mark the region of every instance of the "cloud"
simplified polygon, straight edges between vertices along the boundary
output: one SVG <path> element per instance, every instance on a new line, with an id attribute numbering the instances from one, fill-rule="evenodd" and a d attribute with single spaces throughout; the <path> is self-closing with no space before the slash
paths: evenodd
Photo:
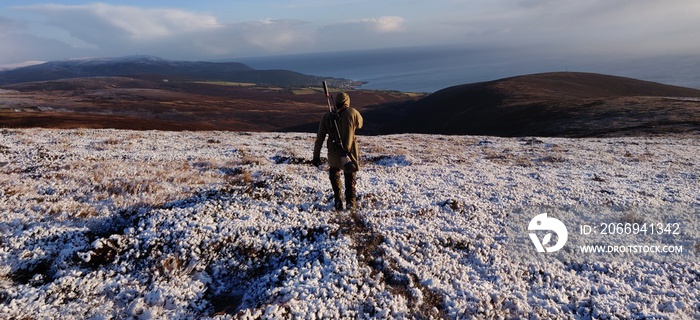
<path id="1" fill-rule="evenodd" d="M 190 59 L 264 53 L 284 53 L 313 45 L 314 30 L 306 22 L 289 19 L 268 19 L 233 23 L 221 22 L 213 15 L 186 11 L 177 9 L 147 8 L 128 6 L 117 6 L 100 3 L 75 6 L 52 4 L 19 7 L 19 9 L 32 12 L 43 16 L 47 25 L 67 33 L 78 42 L 94 48 L 94 55 L 119 55 L 139 53 L 157 55 L 173 59 Z"/>
<path id="2" fill-rule="evenodd" d="M 0 17 L 0 58 L 0 64 L 9 64 L 28 61 L 32 60 L 37 61 L 43 61 L 61 59 L 79 56 L 85 56 L 87 52 L 61 41 L 47 37 L 39 36 L 29 33 L 29 27 L 28 23 L 11 19 L 4 17 Z"/>
<path id="3" fill-rule="evenodd" d="M 381 33 L 387 33 L 403 31 L 405 30 L 405 19 L 401 17 L 395 16 L 383 16 L 383 17 L 358 20 L 357 19 L 357 23 L 361 23 L 368 24 L 372 30 Z"/>
<path id="4" fill-rule="evenodd" d="M 223 22 L 211 14 L 191 12 L 177 9 L 135 7 L 95 3 L 83 5 L 68 5 L 50 4 L 19 7 L 19 9 L 43 16 L 46 24 L 69 35 L 77 43 L 94 50 L 94 55 L 107 55 L 150 54 L 172 59 L 200 59 L 263 54 L 275 54 L 350 49 L 359 45 L 382 45 L 391 40 L 388 36 L 406 31 L 406 19 L 396 16 L 385 16 L 321 25 L 294 19 L 268 19 L 238 22 Z"/>
<path id="5" fill-rule="evenodd" d="M 72 6 L 53 4 L 21 7 L 19 8 L 46 16 L 47 24 L 67 31 L 73 36 L 89 43 L 98 44 L 106 41 L 112 36 L 135 41 L 146 41 L 184 33 L 193 32 L 217 28 L 219 25 L 215 17 L 210 15 L 193 13 L 175 9 L 152 9 L 124 6 L 116 6 L 100 3 L 95 3 L 86 5 Z"/>
<path id="6" fill-rule="evenodd" d="M 5 64 L 36 60 L 44 61 L 70 58 L 78 56 L 86 56 L 88 52 L 71 46 L 63 42 L 51 39 L 24 33 L 16 33 L 0 34 L 0 41 L 3 45 L 0 46 L 0 64 Z"/>
<path id="7" fill-rule="evenodd" d="M 410 32 L 405 18 L 396 16 L 382 16 L 384 17 L 368 18 L 342 21 L 321 26 L 315 30 L 314 38 L 317 45 L 316 51 L 335 51 L 393 47 L 412 45 L 417 45 L 415 35 Z"/>
<path id="8" fill-rule="evenodd" d="M 447 17 L 438 23 L 449 23 L 448 29 L 455 30 L 458 25 L 472 33 L 463 32 L 460 38 L 467 42 L 483 42 L 498 43 L 515 46 L 530 46 L 558 50 L 580 50 L 617 53 L 624 52 L 656 53 L 663 52 L 691 52 L 700 48 L 700 43 L 691 39 L 700 39 L 700 2 L 689 0 L 668 0 L 664 1 L 646 0 L 591 0 L 587 1 L 569 0 L 546 1 L 524 0 L 516 2 L 501 1 L 491 9 Z"/>
<path id="9" fill-rule="evenodd" d="M 293 7 L 277 12 L 282 18 L 247 21 L 223 21 L 216 14 L 166 8 L 149 8 L 99 3 L 80 5 L 49 4 L 15 7 L 11 9 L 33 13 L 32 18 L 40 17 L 45 26 L 37 26 L 35 20 L 19 22 L 0 16 L 0 35 L 4 39 L 2 52 L 22 52 L 29 55 L 25 60 L 46 56 L 54 50 L 60 59 L 74 51 L 93 56 L 110 56 L 134 54 L 150 54 L 172 59 L 209 59 L 271 54 L 368 49 L 433 44 L 466 44 L 477 46 L 528 48 L 549 53 L 557 51 L 611 53 L 692 53 L 700 51 L 700 14 L 700 3 L 695 0 L 590 0 L 586 1 L 572 0 L 446 0 L 428 4 L 424 2 L 405 3 L 401 8 L 367 1 L 362 8 L 343 0 L 335 1 L 346 5 L 327 18 L 313 18 L 318 6 L 331 6 L 327 3 L 314 0 L 294 3 L 309 6 L 300 11 Z M 363 17 L 365 10 L 391 13 L 387 15 L 350 20 L 337 13 Z M 283 18 L 295 13 L 308 20 Z M 11 63 L 9 56 L 0 56 L 0 62 Z M 27 48 L 7 49 L 23 45 Z M 40 43 L 46 46 L 37 50 Z"/>
<path id="10" fill-rule="evenodd" d="M 255 46 L 269 52 L 281 52 L 289 48 L 314 45 L 314 30 L 308 27 L 308 24 L 302 21 L 295 20 L 273 19 L 266 19 L 259 21 L 242 23 L 239 28 L 231 28 L 234 33 L 239 29 L 243 29 L 240 32 L 247 43 Z"/>
<path id="11" fill-rule="evenodd" d="M 405 30 L 405 19 L 397 16 L 385 16 L 381 17 L 377 17 L 349 20 L 331 25 L 330 27 L 339 28 L 344 28 L 349 30 L 354 29 L 362 29 L 365 31 L 370 31 L 378 33 L 389 33 L 403 31 Z"/>
<path id="12" fill-rule="evenodd" d="M 17 31 L 23 28 L 22 24 L 13 20 L 2 17 L 0 17 L 0 35 L 7 34 Z"/>

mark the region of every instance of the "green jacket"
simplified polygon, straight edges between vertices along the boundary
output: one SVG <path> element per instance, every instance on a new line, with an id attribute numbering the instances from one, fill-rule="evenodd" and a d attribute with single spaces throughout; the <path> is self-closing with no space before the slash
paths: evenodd
<path id="1" fill-rule="evenodd" d="M 359 152 L 355 135 L 355 130 L 363 127 L 363 119 L 360 113 L 356 110 L 349 107 L 338 109 L 339 117 L 339 130 L 345 146 L 349 149 L 348 154 L 350 158 L 359 170 L 360 167 L 359 162 Z M 343 169 L 340 158 L 341 156 L 341 150 L 334 145 L 331 141 L 331 129 L 329 120 L 332 113 L 328 112 L 321 119 L 315 142 L 313 154 L 314 158 L 320 158 L 320 152 L 324 141 L 329 135 L 327 144 L 329 165 L 334 168 Z"/>

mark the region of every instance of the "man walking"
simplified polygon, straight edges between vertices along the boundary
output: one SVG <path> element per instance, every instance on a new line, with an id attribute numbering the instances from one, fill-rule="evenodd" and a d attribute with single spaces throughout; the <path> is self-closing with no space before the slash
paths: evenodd
<path id="1" fill-rule="evenodd" d="M 333 127 L 333 113 L 327 112 L 321 119 L 315 142 L 313 156 L 313 165 L 318 167 L 321 164 L 320 155 L 321 148 L 327 135 L 329 136 L 327 144 L 329 166 L 330 164 L 329 176 L 334 195 L 335 209 L 339 211 L 343 209 L 343 200 L 341 196 L 341 187 L 340 172 L 344 170 L 346 208 L 353 211 L 356 207 L 356 171 L 359 170 L 359 153 L 354 131 L 363 127 L 363 119 L 360 113 L 355 109 L 350 107 L 350 97 L 345 93 L 339 93 L 336 98 L 335 104 L 337 109 L 338 118 L 336 122 L 338 125 L 338 130 L 343 141 L 342 146 L 346 146 L 347 150 L 343 150 L 335 143 L 331 142 L 332 130 L 336 130 Z M 344 166 L 340 158 L 345 152 L 355 166 L 351 169 L 352 166 Z"/>

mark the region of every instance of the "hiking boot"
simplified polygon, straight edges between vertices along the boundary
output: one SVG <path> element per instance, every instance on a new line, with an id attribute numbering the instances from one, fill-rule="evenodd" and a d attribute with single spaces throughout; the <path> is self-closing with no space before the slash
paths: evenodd
<path id="1" fill-rule="evenodd" d="M 351 200 L 353 201 L 347 201 L 346 208 L 349 211 L 355 211 L 357 208 L 355 200 Z"/>
<path id="2" fill-rule="evenodd" d="M 344 210 L 343 205 L 342 199 L 337 198 L 336 200 L 335 198 L 335 210 L 338 211 L 342 211 Z"/>

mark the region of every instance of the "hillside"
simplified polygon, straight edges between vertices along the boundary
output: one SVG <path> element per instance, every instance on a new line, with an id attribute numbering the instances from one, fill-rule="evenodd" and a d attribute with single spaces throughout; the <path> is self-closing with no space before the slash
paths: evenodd
<path id="1" fill-rule="evenodd" d="M 695 134 L 700 131 L 700 90 L 672 86 L 627 78 L 596 74 L 567 72 L 528 75 L 487 82 L 468 84 L 447 88 L 427 96 L 393 91 L 354 90 L 349 80 L 334 79 L 332 92 L 345 91 L 350 93 L 353 106 L 362 112 L 366 125 L 360 133 L 364 135 L 412 133 L 512 136 L 586 137 L 603 136 L 639 136 L 659 134 Z M 152 65 L 152 71 L 161 74 L 144 74 L 120 77 L 86 77 L 22 83 L 0 86 L 0 120 L 0 125 L 8 127 L 93 128 L 180 130 L 281 131 L 315 132 L 320 118 L 327 108 L 320 86 L 320 77 L 303 78 L 311 82 L 299 86 L 259 84 L 264 82 L 285 83 L 299 83 L 294 74 L 252 70 L 242 65 L 231 64 L 242 78 L 227 77 L 228 81 L 187 79 L 175 76 L 164 82 L 166 69 Z M 175 63 L 154 59 L 156 65 Z M 99 62 L 93 61 L 89 69 L 94 71 Z M 215 74 L 199 71 L 203 77 Z M 206 69 L 196 62 L 200 71 Z M 70 72 L 77 75 L 79 68 Z"/>
<path id="2" fill-rule="evenodd" d="M 436 92 L 412 105 L 401 108 L 403 117 L 388 126 L 388 131 L 453 134 L 483 134 L 505 136 L 614 136 L 696 132 L 700 130 L 700 90 L 691 89 L 620 77 L 596 74 L 567 72 L 527 75 L 488 82 L 469 84 L 452 87 Z"/>
<path id="3" fill-rule="evenodd" d="M 93 58 L 53 61 L 4 71 L 0 71 L 0 85 L 74 78 L 95 77 L 126 76 L 130 77 L 151 76 L 162 79 L 246 82 L 269 85 L 290 86 L 316 85 L 326 79 L 331 83 L 352 85 L 351 81 L 340 79 L 329 79 L 322 77 L 307 75 L 287 70 L 256 70 L 244 64 L 232 62 L 223 62 L 217 63 L 209 62 L 173 61 L 151 56 L 136 56 L 109 58 Z"/>
<path id="4" fill-rule="evenodd" d="M 74 78 L 0 86 L 0 127 L 88 128 L 105 128 L 151 130 L 219 130 L 242 131 L 297 131 L 306 126 L 307 130 L 316 131 L 319 120 L 328 107 L 319 82 L 310 87 L 285 87 L 242 82 L 181 80 L 164 82 L 161 77 L 147 76 L 131 77 L 100 77 Z M 399 104 L 415 100 L 413 96 L 404 93 L 360 90 L 350 90 L 353 102 L 362 111 L 385 105 Z M 379 132 L 382 122 L 371 120 L 364 132 Z"/>
<path id="5" fill-rule="evenodd" d="M 358 137 L 364 167 L 358 174 L 358 212 L 335 213 L 327 173 L 309 165 L 314 135 L 298 133 L 177 132 L 156 131 L 0 129 L 0 293 L 0 319 L 43 318 L 80 319 L 124 318 L 159 319 L 322 319 L 698 319 L 700 315 L 700 240 L 698 182 L 700 143 L 698 139 L 677 137 L 568 139 L 550 138 L 528 139 L 472 136 L 399 135 L 383 137 Z M 567 246 L 557 253 L 537 254 L 525 228 L 532 217 L 543 212 L 561 220 L 570 231 Z M 580 236 L 577 231 L 582 224 L 677 225 L 681 234 L 652 234 Z M 682 246 L 682 254 L 650 252 L 597 254 L 578 252 L 579 244 L 613 245 Z"/>

